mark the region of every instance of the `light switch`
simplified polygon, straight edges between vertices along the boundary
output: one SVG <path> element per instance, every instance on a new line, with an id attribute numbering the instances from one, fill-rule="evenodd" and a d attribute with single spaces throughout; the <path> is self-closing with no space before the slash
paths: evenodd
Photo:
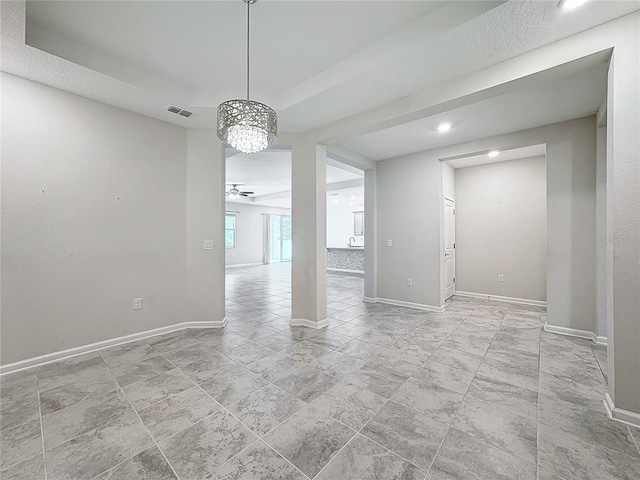
<path id="1" fill-rule="evenodd" d="M 213 240 L 204 240 L 203 243 L 203 249 L 208 250 L 212 250 L 213 248 Z"/>

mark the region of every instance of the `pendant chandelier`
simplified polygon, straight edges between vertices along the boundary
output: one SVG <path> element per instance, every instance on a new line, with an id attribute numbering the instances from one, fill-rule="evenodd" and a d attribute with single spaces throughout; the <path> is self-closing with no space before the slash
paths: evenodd
<path id="1" fill-rule="evenodd" d="M 267 105 L 249 99 L 249 56 L 250 6 L 258 0 L 243 0 L 247 5 L 247 67 L 246 100 L 242 99 L 229 100 L 220 104 L 217 111 L 217 135 L 220 140 L 232 147 L 244 153 L 255 153 L 265 149 L 276 141 L 277 131 L 277 116 L 275 111 Z"/>

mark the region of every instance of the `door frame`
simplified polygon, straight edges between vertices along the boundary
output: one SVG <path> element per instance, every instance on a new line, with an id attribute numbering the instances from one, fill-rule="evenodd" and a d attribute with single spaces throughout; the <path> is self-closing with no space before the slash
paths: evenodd
<path id="1" fill-rule="evenodd" d="M 442 267 L 443 269 L 442 282 L 443 302 L 455 295 L 456 291 L 456 205 L 455 200 L 444 196 L 443 199 L 443 235 L 442 239 L 443 245 Z M 451 295 L 447 296 L 446 292 L 447 282 L 447 257 L 448 257 L 446 245 L 447 234 L 446 230 L 447 226 L 447 222 L 446 218 L 447 214 L 447 208 L 452 208 L 453 211 L 451 229 L 452 227 L 452 244 L 451 253 L 453 265 L 452 280 L 452 290 Z"/>

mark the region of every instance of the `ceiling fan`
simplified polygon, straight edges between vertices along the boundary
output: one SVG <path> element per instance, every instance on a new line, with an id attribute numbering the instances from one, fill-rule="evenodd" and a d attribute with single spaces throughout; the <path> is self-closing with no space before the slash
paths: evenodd
<path id="1" fill-rule="evenodd" d="M 240 196 L 247 197 L 254 194 L 254 192 L 246 191 L 239 191 L 236 187 L 243 184 L 229 184 L 233 187 L 227 193 L 228 198 L 233 200 L 239 198 Z"/>

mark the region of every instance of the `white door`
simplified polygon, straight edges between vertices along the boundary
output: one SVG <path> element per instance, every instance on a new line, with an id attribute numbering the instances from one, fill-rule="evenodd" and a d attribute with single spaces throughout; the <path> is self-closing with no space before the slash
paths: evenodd
<path id="1" fill-rule="evenodd" d="M 444 298 L 445 300 L 454 295 L 455 291 L 455 204 L 452 200 L 445 198 L 444 203 L 444 263 L 445 279 Z"/>

